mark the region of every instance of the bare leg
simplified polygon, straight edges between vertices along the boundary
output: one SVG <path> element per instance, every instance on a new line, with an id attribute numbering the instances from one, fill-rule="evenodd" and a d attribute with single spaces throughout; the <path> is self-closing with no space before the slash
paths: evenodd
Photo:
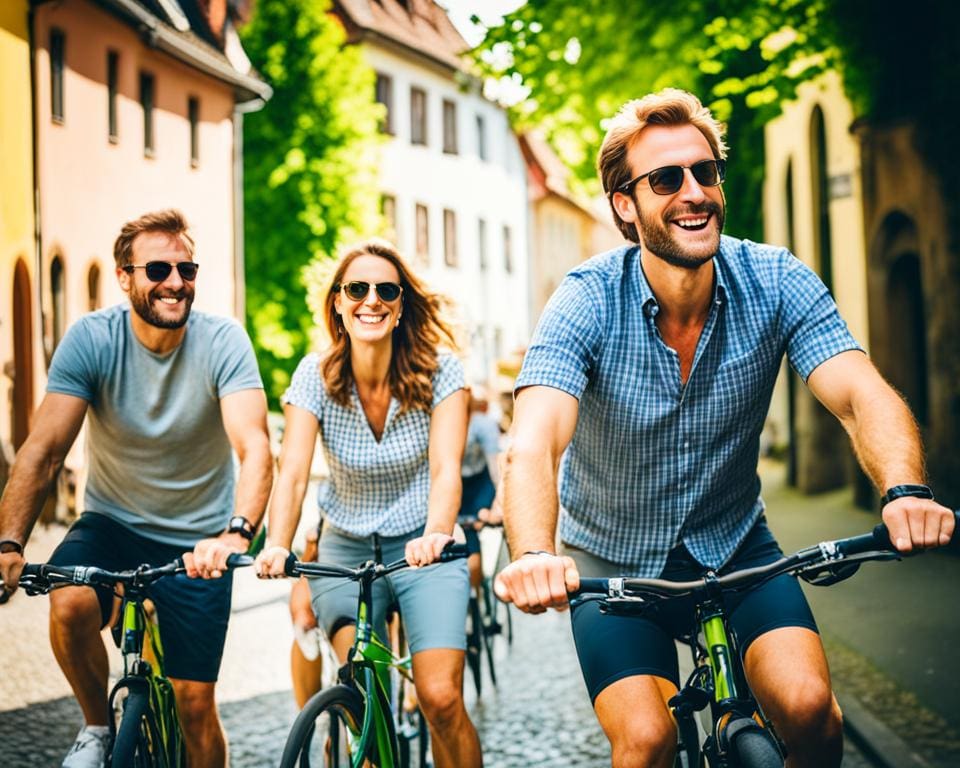
<path id="1" fill-rule="evenodd" d="M 291 648 L 291 675 L 293 690 L 298 707 L 302 708 L 308 699 L 320 690 L 322 677 L 322 657 L 319 656 L 312 660 L 307 659 L 295 639 Z M 291 618 L 294 625 L 304 631 L 315 628 L 317 623 L 311 604 L 309 585 L 303 577 L 293 584 L 290 597 L 290 606 Z"/>
<path id="2" fill-rule="evenodd" d="M 666 703 L 677 691 L 676 687 L 666 679 L 648 675 L 640 675 L 620 679 L 603 689 L 596 699 L 594 705 L 597 716 L 604 731 L 611 743 L 613 768 L 671 768 L 674 763 L 677 741 L 676 726 Z"/>
<path id="3" fill-rule="evenodd" d="M 795 627 L 774 629 L 760 636 L 748 648 L 744 664 L 749 683 L 762 708 L 787 746 L 789 754 L 787 765 L 791 768 L 833 768 L 840 765 L 842 756 L 842 716 L 838 705 L 832 694 L 828 666 L 819 636 L 811 630 Z"/>
<path id="4" fill-rule="evenodd" d="M 51 592 L 49 629 L 51 645 L 58 663 L 73 691 L 82 711 L 87 725 L 108 725 L 107 688 L 109 668 L 106 650 L 100 634 L 101 615 L 99 603 L 95 591 L 88 587 L 66 587 Z"/>
<path id="5" fill-rule="evenodd" d="M 466 711 L 462 695 L 463 683 L 464 651 L 450 649 L 431 649 L 416 653 L 412 658 L 414 680 L 420 705 L 428 724 L 433 745 L 434 760 L 437 768 L 479 768 L 482 764 L 480 744 L 476 731 Z"/>
<path id="6" fill-rule="evenodd" d="M 187 755 L 187 762 L 190 768 L 227 768 L 227 754 L 226 736 L 219 718 L 214 695 L 214 683 L 192 681 L 170 678 L 174 687 L 178 710 L 184 733 Z"/>

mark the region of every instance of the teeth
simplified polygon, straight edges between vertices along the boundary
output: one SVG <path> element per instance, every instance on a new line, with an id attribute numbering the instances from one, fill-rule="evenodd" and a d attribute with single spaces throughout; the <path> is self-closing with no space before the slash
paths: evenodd
<path id="1" fill-rule="evenodd" d="M 379 315 L 375 316 L 367 315 L 359 315 L 358 317 L 361 322 L 367 324 L 375 324 L 381 322 L 385 317 L 385 315 Z"/>
<path id="2" fill-rule="evenodd" d="M 705 217 L 700 219 L 690 220 L 679 220 L 675 223 L 684 228 L 693 228 L 705 225 L 709 218 Z"/>
<path id="3" fill-rule="evenodd" d="M 160 299 L 163 303 L 170 304 L 174 304 L 179 303 L 180 299 L 173 297 L 160 297 Z"/>

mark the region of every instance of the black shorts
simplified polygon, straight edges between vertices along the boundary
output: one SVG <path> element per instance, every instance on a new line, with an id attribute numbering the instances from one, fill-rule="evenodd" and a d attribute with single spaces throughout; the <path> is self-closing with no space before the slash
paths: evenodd
<path id="1" fill-rule="evenodd" d="M 164 654 L 164 671 L 167 677 L 203 682 L 215 682 L 219 671 L 229 618 L 233 580 L 229 574 L 219 579 L 192 579 L 184 575 L 163 578 L 148 587 L 148 593 L 156 608 Z M 60 566 L 81 565 L 94 566 L 115 571 L 131 569 L 145 563 L 155 566 L 163 565 L 184 553 L 184 547 L 160 543 L 137 534 L 121 524 L 102 514 L 86 512 L 76 521 L 51 556 L 49 562 Z M 113 594 L 108 588 L 96 587 L 101 613 L 101 626 L 105 626 L 112 611 Z"/>
<path id="2" fill-rule="evenodd" d="M 668 679 L 679 687 L 679 673 L 675 640 L 688 635 L 696 627 L 693 599 L 681 598 L 655 608 L 656 613 L 642 617 L 603 615 L 596 601 L 579 604 L 571 613 L 573 632 L 582 672 L 592 701 L 609 685 L 623 678 L 638 675 L 652 675 Z M 802 627 L 817 632 L 817 626 L 796 577 L 784 574 L 748 592 L 726 594 L 725 601 L 730 626 L 738 641 L 741 654 L 745 653 L 751 642 L 762 634 L 781 627 Z M 780 558 L 783 554 L 766 523 L 765 518 L 761 517 L 728 563 L 718 573 L 722 575 L 735 570 L 766 564 Z M 696 580 L 706 571 L 683 546 L 677 546 L 670 554 L 660 578 L 675 581 Z M 568 546 L 567 553 L 579 561 L 582 554 L 593 565 L 599 559 Z M 588 572 L 584 576 L 619 576 L 616 564 L 608 563 L 610 569 L 608 573 Z"/>

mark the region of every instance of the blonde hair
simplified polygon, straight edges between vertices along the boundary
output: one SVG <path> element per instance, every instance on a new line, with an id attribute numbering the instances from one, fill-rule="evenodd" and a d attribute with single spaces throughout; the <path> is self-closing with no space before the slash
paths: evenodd
<path id="1" fill-rule="evenodd" d="M 345 332 L 342 320 L 335 307 L 335 298 L 346 270 L 356 258 L 366 255 L 376 256 L 387 260 L 396 268 L 402 288 L 402 319 L 393 333 L 393 347 L 388 376 L 391 393 L 399 400 L 401 412 L 417 409 L 430 410 L 433 400 L 432 378 L 438 368 L 438 348 L 444 340 L 452 351 L 457 348 L 454 333 L 442 317 L 446 300 L 438 294 L 432 293 L 410 269 L 397 250 L 385 240 L 371 239 L 352 247 L 344 253 L 334 273 L 324 300 L 324 320 L 332 343 L 319 364 L 326 388 L 333 401 L 348 407 L 354 379 L 351 366 L 349 335 Z"/>
<path id="2" fill-rule="evenodd" d="M 631 172 L 627 159 L 627 152 L 647 125 L 675 126 L 689 124 L 697 128 L 707 140 L 716 159 L 725 159 L 727 148 L 723 139 L 723 126 L 694 94 L 675 88 L 666 88 L 658 92 L 625 103 L 611 120 L 599 152 L 597 165 L 604 191 L 608 198 L 615 223 L 626 238 L 635 243 L 640 241 L 635 225 L 624 221 L 620 218 L 613 204 L 613 195 L 619 186 L 630 180 Z"/>

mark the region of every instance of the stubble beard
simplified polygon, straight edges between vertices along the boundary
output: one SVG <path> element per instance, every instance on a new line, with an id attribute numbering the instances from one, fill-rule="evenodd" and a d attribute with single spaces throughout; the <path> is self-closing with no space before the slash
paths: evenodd
<path id="1" fill-rule="evenodd" d="M 144 294 L 131 292 L 129 297 L 132 308 L 142 320 L 152 326 L 163 329 L 177 329 L 183 327 L 188 321 L 194 297 L 193 292 L 185 289 L 172 294 L 165 294 L 165 296 L 183 299 L 183 311 L 181 317 L 168 318 L 161 315 L 153 309 L 153 300 L 159 300 L 160 296 L 155 289 Z"/>
<path id="2" fill-rule="evenodd" d="M 653 255 L 673 266 L 685 269 L 696 270 L 714 257 L 719 249 L 720 235 L 723 229 L 725 214 L 724 207 L 711 199 L 699 205 L 686 205 L 679 209 L 675 207 L 667 210 L 660 219 L 645 214 L 634 196 L 634 202 L 639 218 L 637 229 L 647 250 Z M 711 214 L 715 217 L 717 224 L 716 242 L 705 252 L 692 254 L 682 246 L 669 231 L 669 220 L 681 214 L 698 214 Z"/>

